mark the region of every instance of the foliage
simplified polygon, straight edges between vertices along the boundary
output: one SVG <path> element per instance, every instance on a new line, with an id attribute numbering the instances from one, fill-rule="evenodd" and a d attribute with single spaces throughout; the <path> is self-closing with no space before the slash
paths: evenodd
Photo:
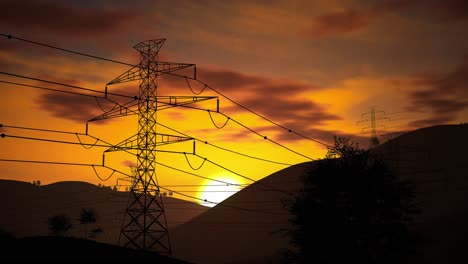
<path id="1" fill-rule="evenodd" d="M 80 224 L 84 225 L 84 231 L 85 235 L 83 236 L 87 237 L 88 236 L 87 231 L 87 225 L 91 223 L 95 223 L 97 220 L 97 215 L 94 209 L 92 208 L 82 208 L 81 211 L 79 219 Z"/>
<path id="2" fill-rule="evenodd" d="M 36 186 L 40 186 L 41 185 L 41 181 L 39 180 L 35 181 L 33 181 L 32 184 Z"/>
<path id="3" fill-rule="evenodd" d="M 99 227 L 96 228 L 91 230 L 90 233 L 89 237 L 92 239 L 95 239 L 97 235 L 98 235 L 104 232 L 103 228 Z"/>
<path id="4" fill-rule="evenodd" d="M 82 208 L 81 211 L 79 219 L 80 224 L 87 224 L 96 222 L 97 218 L 97 216 L 95 210 L 92 208 Z"/>
<path id="5" fill-rule="evenodd" d="M 357 143 L 352 143 L 349 138 L 340 137 L 334 136 L 334 140 L 335 142 L 333 146 L 329 147 L 327 153 L 325 157 L 326 159 L 339 158 L 348 159 L 364 153 L 364 151 L 360 149 L 359 148 Z"/>
<path id="6" fill-rule="evenodd" d="M 67 215 L 63 214 L 58 214 L 48 218 L 48 226 L 51 233 L 57 236 L 62 236 L 66 234 L 68 230 L 72 228 L 71 220 L 70 219 Z"/>
<path id="7" fill-rule="evenodd" d="M 360 149 L 348 139 L 335 137 L 335 145 L 330 148 L 325 159 L 315 162 L 313 167 L 303 179 L 304 183 L 304 188 L 291 202 L 289 209 L 293 217 L 291 221 L 295 227 L 291 232 L 292 243 L 296 246 L 297 252 L 289 253 L 286 260 L 298 263 L 338 263 L 342 262 L 361 263 L 387 263 L 398 262 L 398 258 L 405 254 L 411 239 L 407 226 L 416 212 L 413 201 L 414 194 L 412 185 L 400 181 L 385 165 L 383 161 Z"/>

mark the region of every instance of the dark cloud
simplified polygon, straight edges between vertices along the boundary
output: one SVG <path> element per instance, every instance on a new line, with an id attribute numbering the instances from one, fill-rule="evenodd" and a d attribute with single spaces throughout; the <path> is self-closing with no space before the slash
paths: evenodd
<path id="1" fill-rule="evenodd" d="M 332 121 L 341 119 L 338 115 L 328 112 L 325 107 L 317 103 L 311 98 L 307 98 L 304 94 L 321 88 L 313 85 L 284 79 L 276 80 L 223 69 L 202 68 L 199 72 L 199 77 L 205 82 L 238 103 L 280 124 L 287 124 L 288 128 L 302 133 L 315 132 L 314 128 Z M 57 117 L 83 122 L 101 113 L 95 99 L 73 95 L 54 93 L 45 93 L 37 102 L 40 107 L 50 112 Z M 185 79 L 163 76 L 161 87 L 172 94 L 190 94 Z M 238 113 L 250 113 L 238 106 L 233 105 L 221 97 L 220 111 L 235 118 Z M 137 87 L 126 85 L 118 88 L 109 85 L 109 91 L 117 93 L 131 95 L 137 91 Z M 273 125 L 266 121 L 252 126 L 258 132 L 270 132 Z M 246 131 L 228 133 L 224 131 L 226 137 L 232 140 L 247 137 Z M 169 119 L 180 120 L 184 119 L 181 112 L 169 111 Z M 193 90 L 200 91 L 204 86 L 196 85 L 196 81 L 191 81 Z M 100 102 L 105 104 L 105 110 L 113 106 L 107 102 L 101 100 Z M 72 80 L 61 80 L 61 82 L 77 84 Z M 245 120 L 236 120 L 242 123 Z M 296 136 L 296 140 L 301 138 Z"/>
<path id="2" fill-rule="evenodd" d="M 438 0 L 389 0 L 383 1 L 377 3 L 368 10 L 378 15 L 386 13 L 394 13 L 403 11 L 417 19 L 427 19 L 439 22 L 448 22 L 446 23 L 456 22 L 468 19 L 468 2 L 464 0 L 446 0 L 442 1 Z"/>
<path id="3" fill-rule="evenodd" d="M 449 0 L 445 1 L 433 0 L 387 0 L 383 1 L 376 1 L 373 5 L 353 8 L 349 8 L 330 12 L 320 15 L 312 19 L 310 27 L 300 34 L 308 38 L 317 39 L 326 37 L 339 36 L 349 33 L 358 31 L 368 26 L 376 20 L 387 14 L 396 14 L 403 12 L 410 14 L 412 19 L 426 19 L 438 22 L 449 22 L 468 21 L 468 1 L 462 0 Z"/>
<path id="4" fill-rule="evenodd" d="M 134 161 L 128 160 L 124 160 L 121 164 L 125 166 L 132 167 L 137 167 L 137 163 Z"/>
<path id="5" fill-rule="evenodd" d="M 436 0 L 425 1 L 419 0 L 421 1 L 417 1 L 417 10 L 423 15 L 430 18 L 434 18 L 442 22 L 448 22 L 446 23 L 468 21 L 468 2 L 464 0 L 446 0 L 442 1 Z"/>
<path id="6" fill-rule="evenodd" d="M 109 102 L 102 99 L 96 99 L 92 97 L 82 96 L 71 94 L 55 92 L 43 93 L 36 101 L 36 104 L 42 109 L 49 112 L 54 116 L 59 118 L 71 120 L 83 123 L 92 118 L 103 113 L 100 108 L 101 106 L 104 110 L 108 110 L 112 108 L 112 104 Z M 102 121 L 96 123 L 102 123 Z"/>
<path id="7" fill-rule="evenodd" d="M 321 38 L 333 36 L 337 36 L 358 31 L 366 27 L 375 19 L 387 13 L 392 13 L 405 8 L 411 5 L 411 3 L 405 0 L 388 0 L 386 1 L 378 1 L 373 5 L 368 7 L 341 9 L 343 10 L 334 11 L 320 15 L 314 18 L 311 23 L 311 27 L 307 30 L 303 32 L 303 35 L 310 38 Z"/>
<path id="8" fill-rule="evenodd" d="M 426 89 L 412 92 L 409 95 L 412 104 L 406 108 L 411 111 L 431 111 L 433 115 L 429 118 L 412 122 L 411 124 L 418 127 L 446 123 L 452 121 L 457 118 L 457 115 L 468 108 L 468 59 L 464 59 L 466 60 L 454 70 L 447 73 L 431 73 L 419 74 L 413 77 L 412 85 L 423 87 Z"/>
<path id="9" fill-rule="evenodd" d="M 321 88 L 314 85 L 285 79 L 274 79 L 245 74 L 229 70 L 223 69 L 201 68 L 198 72 L 198 77 L 210 86 L 225 95 L 244 106 L 279 123 L 290 122 L 293 129 L 322 125 L 329 121 L 339 120 L 340 117 L 327 111 L 326 108 L 313 101 L 313 98 L 300 97 L 301 95 Z M 186 81 L 182 78 L 177 78 L 164 76 L 163 80 L 169 85 L 172 92 L 182 92 L 189 93 Z M 225 106 L 224 103 L 230 103 L 221 97 L 220 109 L 223 113 L 230 114 L 246 111 L 240 107 L 235 105 Z M 189 81 L 191 88 L 196 92 L 203 90 L 203 85 L 194 81 Z"/>
<path id="10" fill-rule="evenodd" d="M 24 29 L 29 31 L 42 32 L 54 32 L 75 37 L 81 35 L 106 34 L 110 32 L 114 32 L 120 25 L 124 25 L 128 21 L 137 17 L 138 13 L 132 8 L 126 8 L 114 9 L 109 5 L 89 7 L 84 5 L 74 4 L 68 1 L 51 1 L 29 0 L 20 1 L 10 0 L 0 1 L 0 9 L 3 13 L 0 17 L 0 24 L 7 25 L 13 30 Z"/>
<path id="11" fill-rule="evenodd" d="M 431 118 L 429 118 L 423 119 L 410 122 L 409 125 L 415 127 L 426 127 L 436 125 L 445 124 L 450 122 L 453 118 L 454 117 L 450 116 L 439 115 Z"/>
<path id="12" fill-rule="evenodd" d="M 38 83 L 37 85 L 63 91 L 65 92 L 57 92 L 49 91 L 41 93 L 35 101 L 36 105 L 41 109 L 50 112 L 53 116 L 82 123 L 113 109 L 116 105 L 112 102 L 116 102 L 123 104 L 134 99 L 124 98 L 108 95 L 108 100 L 99 97 L 103 97 L 105 94 L 85 91 L 69 87 L 61 87 L 57 85 Z M 93 89 L 88 87 L 83 87 L 80 82 L 74 79 L 57 77 L 49 75 L 43 75 L 38 78 L 49 80 L 53 82 L 66 84 L 81 87 L 88 89 Z M 109 89 L 110 92 L 132 96 L 131 94 L 134 89 L 130 86 L 123 86 L 116 89 Z M 102 124 L 108 122 L 110 119 L 97 121 L 96 124 Z M 105 89 L 94 89 L 94 90 L 103 92 Z M 77 95 L 73 93 L 85 94 L 90 96 Z"/>
<path id="13" fill-rule="evenodd" d="M 197 79 L 202 81 L 212 87 L 218 90 L 222 90 L 224 92 L 232 92 L 230 91 L 238 92 L 242 88 L 270 82 L 269 79 L 257 76 L 245 74 L 227 69 L 220 69 L 205 67 L 199 67 L 197 70 Z M 196 81 L 190 80 L 188 84 L 185 79 L 166 75 L 161 77 L 163 81 L 172 87 L 182 88 L 186 90 L 188 85 L 197 93 L 203 89 L 204 85 Z M 190 76 L 190 72 L 189 74 L 183 74 L 184 75 Z"/>
<path id="14" fill-rule="evenodd" d="M 370 18 L 367 13 L 359 10 L 347 9 L 349 10 L 342 10 L 329 13 L 321 15 L 314 19 L 310 28 L 303 33 L 305 35 L 312 38 L 320 38 L 343 34 L 353 32 L 358 30 L 362 28 L 368 24 Z"/>
<path id="15" fill-rule="evenodd" d="M 260 96 L 243 99 L 240 103 L 250 109 L 272 119 L 281 123 L 294 121 L 292 124 L 296 127 L 303 127 L 313 125 L 313 126 L 322 125 L 328 121 L 339 120 L 340 117 L 327 112 L 325 108 L 319 105 L 311 100 L 290 98 L 286 95 L 282 96 L 281 94 L 273 94 L 265 97 Z M 226 109 L 228 112 L 239 111 L 239 108 L 234 106 Z"/>

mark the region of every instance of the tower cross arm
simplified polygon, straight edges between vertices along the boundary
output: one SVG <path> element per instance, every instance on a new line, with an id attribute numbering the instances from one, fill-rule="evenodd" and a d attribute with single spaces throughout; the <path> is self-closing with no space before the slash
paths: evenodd
<path id="1" fill-rule="evenodd" d="M 122 83 L 139 80 L 147 76 L 141 76 L 140 69 L 147 69 L 150 74 L 160 75 L 164 74 L 168 74 L 188 68 L 193 67 L 193 71 L 191 74 L 190 78 L 195 79 L 196 77 L 196 64 L 185 63 L 167 62 L 156 61 L 149 64 L 150 65 L 145 65 L 139 64 L 133 67 L 120 75 L 108 83 L 106 85 L 110 85 Z"/>
<path id="2" fill-rule="evenodd" d="M 192 140 L 194 138 L 176 135 L 161 133 L 155 133 L 151 136 L 155 137 L 155 146 L 158 146 L 176 143 Z M 136 150 L 143 148 L 139 143 L 138 138 L 138 134 L 137 134 L 113 146 L 104 152 L 125 151 Z M 144 148 L 153 148 L 154 146 L 148 146 Z"/>

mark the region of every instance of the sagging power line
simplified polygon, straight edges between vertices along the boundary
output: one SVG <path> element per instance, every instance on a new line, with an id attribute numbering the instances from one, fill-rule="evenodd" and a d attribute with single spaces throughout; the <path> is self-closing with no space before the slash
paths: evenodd
<path id="1" fill-rule="evenodd" d="M 104 92 L 86 88 L 12 73 L 0 72 L 4 75 L 62 86 L 87 92 L 64 91 L 52 88 L 6 81 L 0 81 L 7 84 L 58 92 L 66 92 L 77 95 L 94 97 L 99 104 L 98 98 L 107 100 L 115 104 L 110 110 L 106 111 L 99 105 L 104 113 L 89 120 L 86 124 L 86 131 L 83 135 L 88 136 L 88 122 L 135 115 L 138 117 L 138 133 L 131 137 L 117 144 L 111 144 L 96 138 L 96 142 L 91 144 L 81 142 L 80 138 L 76 132 L 78 142 L 74 142 L 27 136 L 20 136 L 2 133 L 2 138 L 8 137 L 22 139 L 44 141 L 53 143 L 82 145 L 84 147 L 105 147 L 102 164 L 4 159 L 0 161 L 37 163 L 92 167 L 96 174 L 100 178 L 96 171 L 95 167 L 102 167 L 110 170 L 110 178 L 115 172 L 125 174 L 105 165 L 104 153 L 115 151 L 123 151 L 135 155 L 137 159 L 136 175 L 128 175 L 132 180 L 131 197 L 125 214 L 126 218 L 123 223 L 119 243 L 124 246 L 154 251 L 167 255 L 171 255 L 171 248 L 160 189 L 171 190 L 159 185 L 156 176 L 156 147 L 165 144 L 194 140 L 193 138 L 179 134 L 175 135 L 156 133 L 157 119 L 157 111 L 174 107 L 188 107 L 192 103 L 218 98 L 213 96 L 157 96 L 157 77 L 166 74 L 185 78 L 189 86 L 188 79 L 196 80 L 231 102 L 253 114 L 289 132 L 324 145 L 329 145 L 305 136 L 286 128 L 232 100 L 218 91 L 197 79 L 195 64 L 166 62 L 158 61 L 158 53 L 165 40 L 158 39 L 141 42 L 134 47 L 140 54 L 140 62 L 136 65 L 121 62 L 57 47 L 4 34 L 0 34 L 10 39 L 14 39 L 83 56 L 125 65 L 133 67 L 108 83 Z M 139 80 L 139 96 L 129 96 L 108 92 L 107 86 Z M 309 159 L 311 158 L 294 151 L 277 142 L 270 139 L 247 126 L 223 114 L 224 116 L 253 133 L 258 135 L 271 142 Z M 121 104 L 109 99 L 109 95 L 133 99 L 129 103 Z M 227 206 L 234 209 L 252 212 L 271 213 L 235 206 Z M 187 69 L 193 69 L 192 76 L 181 75 L 176 72 Z M 205 200 L 179 192 L 172 191 L 182 196 L 217 204 L 217 203 Z M 240 176 L 243 176 L 217 163 L 207 160 L 210 163 Z M 31 128 L 31 130 L 52 132 L 61 132 L 52 130 Z M 283 191 L 265 184 L 263 186 L 276 191 Z M 166 137 L 166 140 L 158 140 L 159 136 Z M 258 157 L 257 160 L 270 161 Z M 255 182 L 253 178 L 243 177 Z M 229 151 L 225 148 L 217 147 L 222 150 Z M 247 157 L 254 158 L 249 155 L 243 155 Z M 239 152 L 231 151 L 233 153 L 239 154 Z"/>

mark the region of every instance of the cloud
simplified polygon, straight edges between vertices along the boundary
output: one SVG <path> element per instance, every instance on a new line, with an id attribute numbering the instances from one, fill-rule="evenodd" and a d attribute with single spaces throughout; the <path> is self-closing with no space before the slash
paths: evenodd
<path id="1" fill-rule="evenodd" d="M 305 127 L 322 125 L 328 121 L 339 120 L 339 116 L 327 112 L 325 108 L 309 99 L 297 99 L 289 98 L 286 94 L 283 96 L 277 93 L 266 96 L 262 96 L 247 98 L 240 101 L 242 105 L 263 115 L 279 122 L 280 123 L 287 122 L 291 122 L 291 125 L 296 128 L 303 128 Z M 240 109 L 234 106 L 227 109 L 229 112 L 234 111 L 239 111 Z M 287 93 L 287 86 L 283 93 Z"/>
<path id="2" fill-rule="evenodd" d="M 306 96 L 307 93 L 321 89 L 322 88 L 312 84 L 285 79 L 277 79 L 247 74 L 225 69 L 202 67 L 198 72 L 198 77 L 210 86 L 240 104 L 268 118 L 280 123 L 288 122 L 292 125 L 291 129 L 305 128 L 322 125 L 330 121 L 334 121 L 342 118 L 327 111 L 325 107 L 313 101 L 313 99 Z M 190 92 L 187 88 L 187 84 L 184 79 L 163 76 L 167 85 L 171 86 L 170 91 L 181 91 Z M 240 113 L 250 113 L 238 106 L 230 104 L 220 96 L 221 100 L 220 111 L 228 115 Z M 203 85 L 194 81 L 189 81 L 192 88 L 196 93 L 203 89 Z"/>
<path id="3" fill-rule="evenodd" d="M 387 0 L 383 1 L 376 1 L 372 6 L 358 6 L 351 8 L 346 8 L 338 10 L 334 10 L 315 17 L 311 21 L 309 28 L 302 31 L 301 35 L 307 38 L 315 39 L 319 39 L 328 37 L 341 36 L 351 33 L 360 31 L 366 28 L 384 16 L 390 14 L 402 15 L 403 12 L 410 14 L 412 19 L 427 19 L 437 22 L 446 22 L 448 23 L 462 21 L 468 21 L 468 2 L 463 0 L 450 0 L 446 1 L 430 0 Z"/>
<path id="4" fill-rule="evenodd" d="M 6 0 L 0 2 L 0 9 L 3 13 L 0 17 L 0 24 L 8 25 L 12 28 L 9 30 L 18 29 L 39 32 L 53 32 L 75 37 L 79 36 L 101 34 L 106 34 L 113 32 L 128 21 L 136 18 L 138 14 L 134 9 L 128 8 L 109 8 L 109 5 L 104 5 L 97 7 L 93 7 L 75 3 L 59 1 L 50 1 L 28 0 L 20 1 Z"/>
<path id="5" fill-rule="evenodd" d="M 417 7 L 422 13 L 424 15 L 431 18 L 434 18 L 439 21 L 444 22 L 450 23 L 457 22 L 468 22 L 468 2 L 464 0 L 449 0 L 441 1 L 435 0 L 427 1 L 423 1 L 419 0 L 421 1 L 417 1 L 418 5 Z"/>
<path id="6" fill-rule="evenodd" d="M 369 15 L 365 12 L 359 10 L 351 9 L 346 9 L 332 12 L 321 15 L 315 18 L 312 22 L 312 26 L 302 33 L 305 35 L 312 38 L 322 38 L 336 35 L 340 35 L 356 31 L 362 28 L 368 24 L 370 19 Z"/>
<path id="7" fill-rule="evenodd" d="M 92 97 L 74 95 L 73 94 L 53 92 L 49 92 L 41 95 L 36 101 L 40 108 L 51 113 L 55 117 L 66 119 L 82 123 L 102 113 L 102 109 L 100 112 L 100 106 L 105 110 L 113 108 L 110 102 L 100 99 L 96 99 Z M 102 121 L 97 123 L 103 123 Z"/>
<path id="8" fill-rule="evenodd" d="M 356 32 L 368 26 L 376 19 L 383 15 L 395 12 L 404 8 L 410 5 L 410 2 L 398 0 L 388 0 L 386 1 L 380 1 L 369 7 L 346 8 L 325 13 L 314 18 L 311 22 L 311 26 L 301 34 L 304 36 L 316 39 L 335 36 L 338 36 L 349 33 Z"/>
<path id="9" fill-rule="evenodd" d="M 432 112 L 432 116 L 425 119 L 412 122 L 411 125 L 418 126 L 425 126 L 445 123 L 455 120 L 458 114 L 468 108 L 468 76 L 468 58 L 465 58 L 464 62 L 459 65 L 452 71 L 444 73 L 429 73 L 419 74 L 413 77 L 412 85 L 424 87 L 424 89 L 411 92 L 409 95 L 411 105 L 406 108 L 411 111 L 428 111 Z"/>
<path id="10" fill-rule="evenodd" d="M 125 166 L 132 167 L 137 167 L 137 163 L 133 161 L 129 160 L 124 160 L 121 164 Z"/>
<path id="11" fill-rule="evenodd" d="M 253 86 L 265 83 L 269 83 L 270 79 L 263 77 L 247 74 L 227 69 L 222 69 L 211 67 L 197 67 L 197 79 L 206 83 L 213 88 L 221 90 L 224 92 L 239 92 L 240 88 Z M 185 79 L 172 76 L 165 75 L 162 76 L 162 80 L 172 87 L 183 88 L 187 92 L 186 88 L 189 84 L 193 90 L 198 93 L 200 91 L 204 88 L 202 84 L 196 81 L 190 80 L 188 85 Z M 186 75 L 190 77 L 190 74 Z"/>
<path id="12" fill-rule="evenodd" d="M 82 123 L 104 113 L 104 112 L 112 109 L 115 105 L 111 101 L 101 98 L 97 98 L 93 96 L 103 96 L 103 94 L 91 93 L 73 88 L 53 87 L 56 85 L 45 85 L 42 83 L 38 83 L 39 86 L 65 91 L 65 93 L 49 91 L 41 93 L 35 101 L 36 105 L 41 109 L 46 111 L 52 114 L 52 116 Z M 83 87 L 80 82 L 74 79 L 56 77 L 49 75 L 43 75 L 39 78 L 54 82 Z M 111 92 L 123 94 L 130 94 L 127 90 L 131 90 L 128 86 L 124 86 L 119 89 Z M 110 120 L 101 120 L 95 124 L 102 124 L 107 122 Z M 114 101 L 122 98 L 116 98 L 109 95 L 108 98 Z M 73 93 L 79 93 L 91 96 L 81 96 Z"/>
<path id="13" fill-rule="evenodd" d="M 238 103 L 280 124 L 287 124 L 288 128 L 301 133 L 316 132 L 314 128 L 342 118 L 338 115 L 328 112 L 326 108 L 313 100 L 306 94 L 322 88 L 311 84 L 285 79 L 275 79 L 238 72 L 226 69 L 204 67 L 198 71 L 200 78 L 209 85 Z M 51 112 L 54 116 L 80 122 L 86 121 L 102 112 L 94 98 L 82 97 L 74 95 L 55 93 L 45 93 L 37 101 L 41 108 Z M 170 78 L 164 75 L 161 84 L 165 91 L 169 90 L 173 94 L 190 94 L 189 90 L 186 88 L 187 84 L 183 78 Z M 255 119 L 254 115 L 241 107 L 231 103 L 221 96 L 220 111 L 230 116 L 240 122 L 244 122 L 240 114 L 248 114 Z M 248 126 L 256 130 L 269 132 L 270 128 L 261 128 L 265 126 L 275 126 L 265 120 L 253 125 L 249 120 Z M 130 90 L 135 91 L 135 87 L 128 85 L 118 89 L 108 88 L 113 92 L 123 94 L 131 94 Z M 244 138 L 247 134 L 243 131 L 238 133 L 234 132 L 225 135 L 231 139 L 238 138 Z M 174 120 L 183 120 L 184 116 L 178 112 L 174 112 L 168 116 Z M 110 103 L 100 100 L 103 109 L 108 109 L 112 107 Z M 194 90 L 199 91 L 202 87 L 195 87 L 195 81 L 191 81 Z M 61 82 L 77 84 L 72 80 L 62 80 Z M 208 91 L 200 95 L 207 95 Z"/>

